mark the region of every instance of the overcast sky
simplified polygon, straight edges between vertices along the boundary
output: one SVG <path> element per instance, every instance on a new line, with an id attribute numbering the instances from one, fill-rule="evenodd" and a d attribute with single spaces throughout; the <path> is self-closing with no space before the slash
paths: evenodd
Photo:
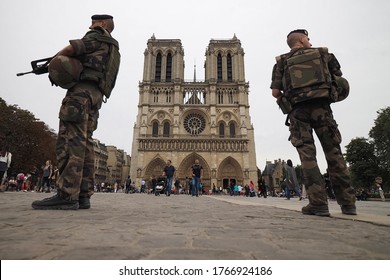
<path id="1" fill-rule="evenodd" d="M 263 169 L 267 160 L 292 159 L 294 165 L 299 164 L 299 156 L 288 140 L 288 129 L 284 124 L 285 118 L 277 106 L 269 88 L 272 69 L 276 56 L 289 50 L 286 44 L 286 36 L 292 29 L 303 28 L 308 30 L 313 47 L 327 46 L 338 58 L 345 78 L 349 80 L 351 88 L 349 99 L 331 106 L 343 137 L 343 151 L 352 138 L 367 137 L 377 115 L 377 111 L 390 105 L 390 94 L 387 90 L 390 60 L 390 0 L 353 1 L 331 0 L 318 2 L 311 0 L 282 1 L 228 0 L 218 1 L 214 0 L 116 1 L 84 0 L 51 1 L 47 0 L 15 0 L 0 2 L 2 34 L 0 58 L 1 62 L 1 97 L 9 104 L 17 104 L 20 108 L 28 110 L 54 130 L 58 131 L 58 110 L 66 91 L 60 88 L 52 87 L 46 75 L 16 77 L 16 73 L 30 70 L 30 61 L 51 56 L 68 44 L 68 40 L 81 38 L 88 30 L 91 15 L 105 13 L 113 15 L 116 26 L 112 36 L 119 41 L 122 60 L 117 85 L 108 101 L 100 111 L 99 126 L 93 137 L 108 145 L 114 145 L 130 154 L 134 124 L 136 119 L 138 100 L 138 83 L 142 80 L 144 52 L 148 40 L 154 33 L 157 39 L 181 39 L 185 53 L 185 79 L 192 79 L 194 63 L 197 67 L 197 79 L 204 79 L 205 50 L 211 39 L 230 39 L 236 34 L 245 52 L 245 74 L 250 86 L 249 98 L 251 118 L 255 131 L 257 166 Z M 321 171 L 325 172 L 326 165 L 322 150 L 318 149 L 317 153 Z"/>

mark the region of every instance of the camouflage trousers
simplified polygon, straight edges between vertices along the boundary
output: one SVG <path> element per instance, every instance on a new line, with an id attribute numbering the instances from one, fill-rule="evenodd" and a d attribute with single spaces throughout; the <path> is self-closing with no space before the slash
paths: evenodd
<path id="1" fill-rule="evenodd" d="M 92 136 L 97 127 L 99 112 L 104 97 L 95 84 L 82 82 L 69 89 L 62 103 L 59 114 L 59 129 L 56 150 L 58 164 L 59 174 L 57 181 L 57 187 L 64 195 L 68 196 L 73 200 L 77 200 L 81 197 L 89 197 L 93 194 L 94 180 L 94 144 Z"/>
<path id="2" fill-rule="evenodd" d="M 351 186 L 349 174 L 340 146 L 341 140 L 341 135 L 336 122 L 334 119 L 330 106 L 326 101 L 318 100 L 297 104 L 294 109 L 290 114 L 290 140 L 292 144 L 297 150 L 300 157 L 305 185 L 310 204 L 317 205 L 327 205 L 327 194 L 324 181 L 317 163 L 316 154 L 316 148 L 313 136 L 313 129 L 316 134 L 320 142 L 327 161 L 328 169 L 327 171 L 334 189 L 336 199 L 339 205 L 354 205 L 356 200 L 355 191 Z"/>

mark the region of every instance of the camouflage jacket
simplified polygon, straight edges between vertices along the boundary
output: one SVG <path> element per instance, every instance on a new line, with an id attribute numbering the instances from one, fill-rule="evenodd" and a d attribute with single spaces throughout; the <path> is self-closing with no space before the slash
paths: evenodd
<path id="1" fill-rule="evenodd" d="M 277 89 L 281 90 L 291 103 L 293 105 L 297 103 L 316 98 L 329 98 L 332 85 L 332 75 L 340 76 L 342 75 L 338 61 L 333 54 L 328 53 L 327 48 L 301 48 L 297 49 L 293 49 L 288 53 L 276 57 L 276 63 L 273 67 L 271 89 Z"/>
<path id="2" fill-rule="evenodd" d="M 97 40 L 93 35 L 97 33 L 102 35 L 107 34 L 107 36 L 110 36 L 107 31 L 100 27 L 96 27 L 85 34 L 83 38 L 69 41 L 73 47 L 75 51 L 75 55 L 78 60 L 82 63 L 84 69 L 80 76 L 80 80 L 89 80 L 98 82 L 102 76 L 103 70 L 106 64 L 109 54 L 110 45 L 106 43 Z"/>

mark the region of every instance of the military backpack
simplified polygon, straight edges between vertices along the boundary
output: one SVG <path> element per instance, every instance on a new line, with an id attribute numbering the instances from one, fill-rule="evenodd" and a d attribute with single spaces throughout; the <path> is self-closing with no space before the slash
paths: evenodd
<path id="1" fill-rule="evenodd" d="M 119 69 L 121 56 L 119 52 L 119 43 L 115 39 L 111 37 L 107 31 L 105 31 L 106 35 L 97 34 L 97 33 L 90 35 L 98 41 L 103 42 L 109 44 L 109 50 L 108 57 L 107 61 L 103 67 L 103 73 L 98 74 L 99 80 L 98 85 L 100 89 L 106 98 L 109 98 L 113 89 L 115 85 L 117 76 Z"/>
<path id="2" fill-rule="evenodd" d="M 324 56 L 328 55 L 328 52 L 326 48 L 310 48 L 308 49 L 299 49 L 284 55 L 276 57 L 276 60 L 279 68 L 283 70 L 284 73 L 283 78 L 283 87 L 285 92 L 303 91 L 310 90 L 313 86 L 330 87 L 331 81 L 330 75 L 326 61 L 324 61 Z"/>
<path id="3" fill-rule="evenodd" d="M 299 49 L 283 55 L 276 57 L 277 64 L 280 70 L 282 68 L 284 73 L 282 82 L 283 86 L 283 90 L 287 95 L 288 99 L 292 98 L 297 94 L 305 95 L 305 92 L 309 92 L 313 90 L 320 89 L 328 91 L 328 97 L 331 102 L 337 102 L 343 100 L 348 96 L 349 90 L 348 81 L 344 78 L 332 74 L 328 66 L 328 61 L 331 57 L 333 62 L 337 64 L 336 70 L 340 70 L 340 66 L 334 56 L 328 53 L 328 49 L 323 47 L 321 48 L 317 48 Z"/>

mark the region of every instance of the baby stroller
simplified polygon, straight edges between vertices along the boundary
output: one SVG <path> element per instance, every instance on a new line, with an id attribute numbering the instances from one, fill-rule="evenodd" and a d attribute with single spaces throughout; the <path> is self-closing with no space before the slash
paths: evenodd
<path id="1" fill-rule="evenodd" d="M 159 195 L 164 193 L 166 189 L 166 178 L 164 177 L 159 177 L 157 181 L 157 183 L 155 189 L 155 196 L 159 196 Z"/>

